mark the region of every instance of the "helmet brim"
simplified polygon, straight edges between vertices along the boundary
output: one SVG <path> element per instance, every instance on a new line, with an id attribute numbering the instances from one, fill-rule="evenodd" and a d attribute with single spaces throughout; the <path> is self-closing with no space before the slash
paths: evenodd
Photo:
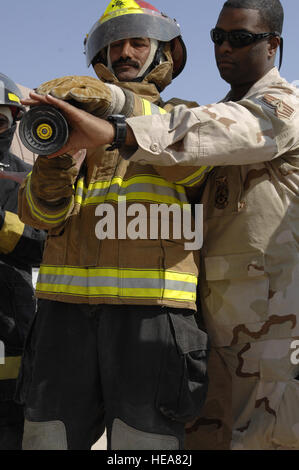
<path id="1" fill-rule="evenodd" d="M 22 94 L 15 82 L 5 75 L 0 73 L 0 105 L 15 107 L 20 108 L 22 111 L 24 108 L 20 102 L 20 99 L 22 99 Z"/>
<path id="2" fill-rule="evenodd" d="M 173 79 L 182 71 L 185 65 L 187 56 L 185 45 L 181 37 L 181 32 L 177 23 L 173 20 L 167 17 L 142 14 L 127 14 L 109 20 L 103 23 L 97 22 L 90 31 L 85 43 L 85 50 L 87 66 L 91 64 L 100 51 L 112 43 L 119 40 L 136 37 L 146 37 L 155 39 L 162 42 L 167 42 L 174 41 L 172 46 L 174 66 Z"/>
<path id="3" fill-rule="evenodd" d="M 186 64 L 187 58 L 187 52 L 185 44 L 181 36 L 178 36 L 171 41 L 171 50 L 173 61 L 173 79 L 177 77 L 183 70 Z"/>

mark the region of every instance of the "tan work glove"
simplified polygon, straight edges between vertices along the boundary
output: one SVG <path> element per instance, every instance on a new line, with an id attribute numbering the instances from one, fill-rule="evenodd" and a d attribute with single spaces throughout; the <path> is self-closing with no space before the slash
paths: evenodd
<path id="1" fill-rule="evenodd" d="M 74 184 L 79 172 L 79 168 L 77 160 L 81 161 L 85 158 L 86 150 L 82 150 L 73 156 L 67 154 L 51 159 L 44 156 L 39 156 L 36 161 L 32 171 L 31 182 L 31 189 L 36 197 L 50 204 L 64 198 L 70 198 L 73 194 L 73 184 Z M 45 180 L 47 183 L 45 186 Z"/>
<path id="2" fill-rule="evenodd" d="M 79 107 L 84 110 L 99 117 L 105 117 L 113 112 L 115 97 L 114 97 L 110 87 L 98 79 L 86 76 L 65 76 L 65 77 L 54 79 L 43 84 L 37 88 L 36 93 L 43 95 L 49 94 L 59 99 L 67 101 L 76 101 Z"/>

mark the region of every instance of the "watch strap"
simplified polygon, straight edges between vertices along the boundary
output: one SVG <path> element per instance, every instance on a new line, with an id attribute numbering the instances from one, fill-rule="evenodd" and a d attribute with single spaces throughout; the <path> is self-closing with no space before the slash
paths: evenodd
<path id="1" fill-rule="evenodd" d="M 111 115 L 107 117 L 107 120 L 113 124 L 115 131 L 115 135 L 114 139 L 112 143 L 106 150 L 108 151 L 112 151 L 116 149 L 119 149 L 125 143 L 127 132 L 126 118 L 124 115 L 116 114 L 115 115 Z"/>

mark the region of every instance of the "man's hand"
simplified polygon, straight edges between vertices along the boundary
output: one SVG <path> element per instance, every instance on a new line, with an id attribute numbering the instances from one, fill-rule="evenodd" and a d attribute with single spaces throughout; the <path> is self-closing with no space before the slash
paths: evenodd
<path id="1" fill-rule="evenodd" d="M 30 106 L 46 104 L 56 107 L 62 111 L 70 127 L 70 133 L 68 141 L 59 151 L 48 156 L 49 159 L 67 153 L 73 154 L 82 149 L 91 149 L 103 145 L 107 145 L 113 142 L 115 134 L 114 126 L 110 123 L 75 107 L 64 101 L 55 98 L 50 95 L 42 96 L 33 92 L 29 93 L 31 99 L 20 100 L 26 106 Z M 134 147 L 137 143 L 131 130 L 128 126 L 127 131 L 126 145 Z"/>
<path id="2" fill-rule="evenodd" d="M 0 171 L 0 179 L 6 179 L 14 181 L 20 184 L 22 184 L 28 173 L 29 172 L 14 172 Z"/>

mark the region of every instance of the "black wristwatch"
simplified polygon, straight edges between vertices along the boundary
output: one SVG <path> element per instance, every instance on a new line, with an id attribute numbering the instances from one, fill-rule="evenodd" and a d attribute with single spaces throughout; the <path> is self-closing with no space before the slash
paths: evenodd
<path id="1" fill-rule="evenodd" d="M 111 145 L 111 146 L 106 149 L 108 151 L 112 151 L 121 147 L 125 142 L 127 133 L 126 118 L 124 115 L 120 115 L 116 114 L 117 115 L 111 115 L 107 117 L 107 120 L 113 124 L 115 129 L 115 135 L 114 140 Z"/>

